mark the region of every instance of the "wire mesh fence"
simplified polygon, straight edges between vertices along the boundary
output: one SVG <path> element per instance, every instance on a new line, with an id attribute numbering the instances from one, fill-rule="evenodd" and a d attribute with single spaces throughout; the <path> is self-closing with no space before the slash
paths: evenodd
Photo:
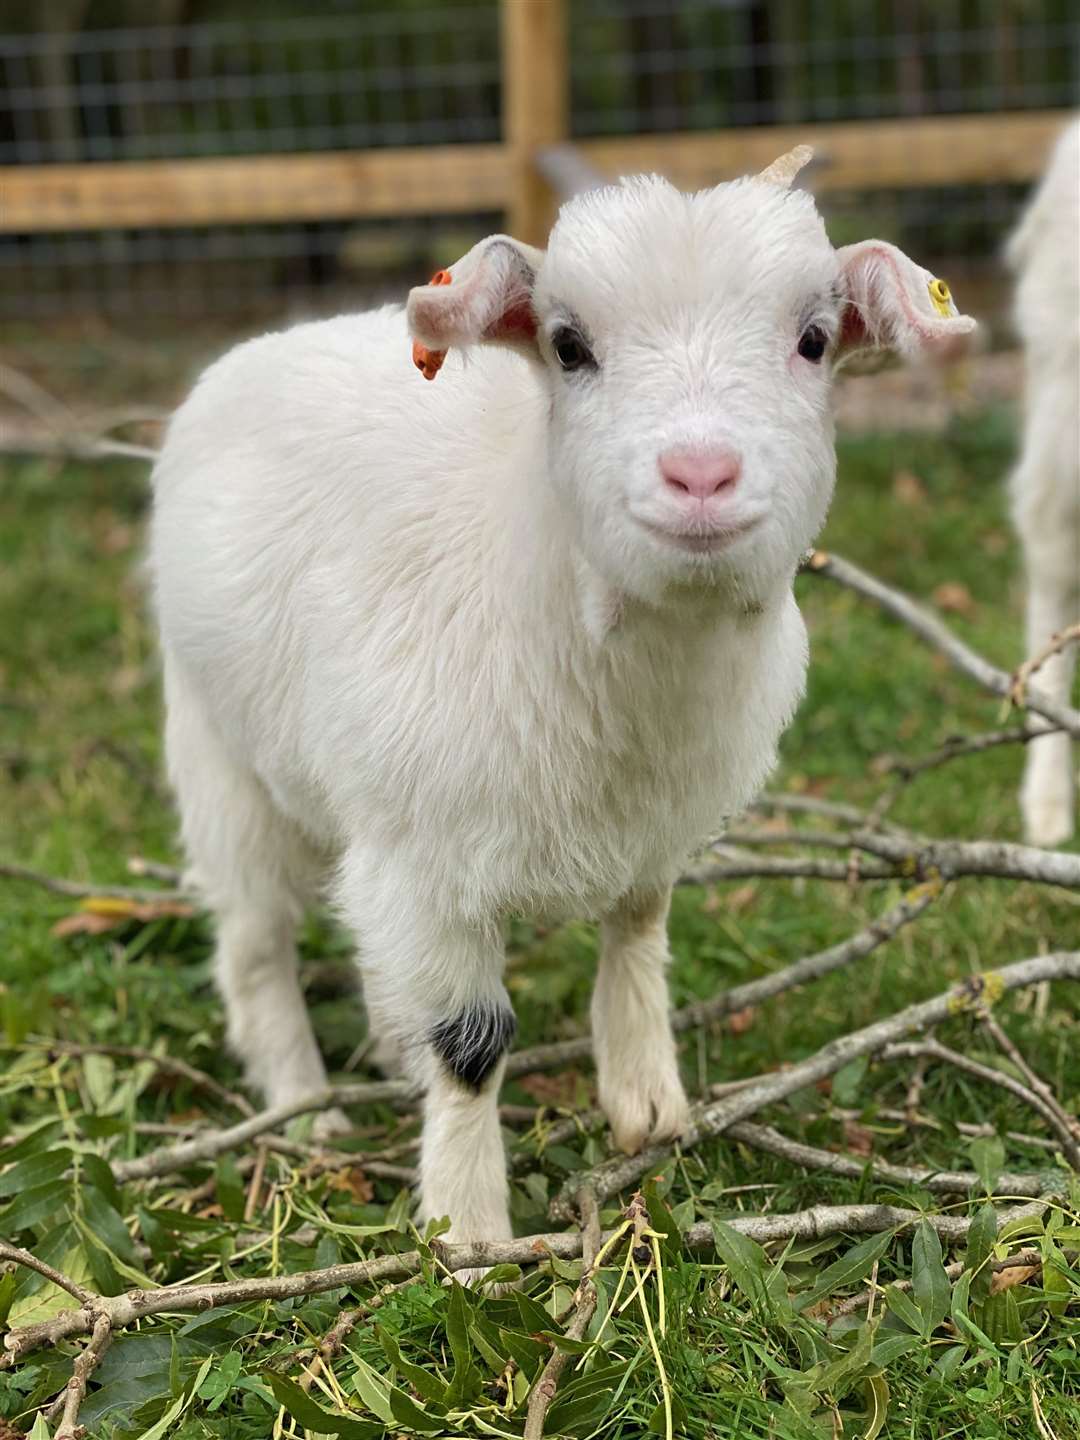
<path id="1" fill-rule="evenodd" d="M 338 6 L 332 13 L 106 29 L 53 30 L 0 36 L 0 165 L 17 169 L 192 161 L 223 157 L 297 157 L 391 149 L 492 146 L 504 139 L 499 4 L 484 0 Z M 721 170 L 726 136 L 759 127 L 818 126 L 896 119 L 1057 111 L 1074 104 L 1080 91 L 1080 13 L 1070 0 L 656 0 L 568 0 L 570 135 L 574 140 L 714 132 Z M 334 308 L 445 261 L 435 244 L 502 223 L 490 204 L 423 215 L 424 196 L 402 175 L 403 219 L 365 217 L 311 207 L 268 223 L 119 223 L 81 229 L 6 230 L 0 236 L 0 319 L 14 321 L 87 312 L 137 316 Z M 1007 173 L 952 184 L 924 183 L 933 137 L 926 135 L 904 153 L 902 184 L 830 188 L 822 203 L 839 237 L 875 232 L 909 245 L 955 275 L 992 263 L 1026 188 Z M 868 134 L 865 170 L 873 180 L 873 141 Z"/>

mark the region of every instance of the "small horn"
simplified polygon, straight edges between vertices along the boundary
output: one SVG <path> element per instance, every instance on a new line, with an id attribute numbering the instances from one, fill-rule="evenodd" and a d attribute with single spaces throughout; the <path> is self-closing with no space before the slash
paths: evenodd
<path id="1" fill-rule="evenodd" d="M 801 143 L 774 161 L 758 175 L 758 179 L 787 189 L 799 173 L 812 159 L 814 153 L 812 147 Z"/>

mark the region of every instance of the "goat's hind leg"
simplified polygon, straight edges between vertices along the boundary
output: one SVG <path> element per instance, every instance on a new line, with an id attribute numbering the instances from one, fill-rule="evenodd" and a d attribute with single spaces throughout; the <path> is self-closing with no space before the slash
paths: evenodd
<path id="1" fill-rule="evenodd" d="M 191 883 L 205 898 L 216 920 L 215 979 L 225 1003 L 229 1046 L 244 1064 L 247 1077 L 271 1106 L 288 1105 L 324 1088 L 328 1081 L 299 982 L 295 933 L 305 905 L 318 888 L 320 859 L 294 824 L 275 807 L 261 782 L 235 759 L 174 666 L 165 673 L 168 710 L 166 737 L 170 778 L 178 798 Z M 351 1128 L 341 1110 L 327 1110 L 317 1114 L 313 1129 L 319 1138 Z"/>

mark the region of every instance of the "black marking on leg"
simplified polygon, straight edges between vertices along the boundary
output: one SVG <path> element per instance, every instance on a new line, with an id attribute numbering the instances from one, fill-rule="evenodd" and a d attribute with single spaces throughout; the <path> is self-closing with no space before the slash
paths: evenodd
<path id="1" fill-rule="evenodd" d="M 436 1053 L 453 1076 L 478 1094 L 486 1080 L 510 1046 L 516 1033 L 516 1017 L 506 1005 L 490 1002 L 480 1002 L 464 1009 L 455 1017 L 441 1021 L 431 1028 L 428 1039 Z"/>

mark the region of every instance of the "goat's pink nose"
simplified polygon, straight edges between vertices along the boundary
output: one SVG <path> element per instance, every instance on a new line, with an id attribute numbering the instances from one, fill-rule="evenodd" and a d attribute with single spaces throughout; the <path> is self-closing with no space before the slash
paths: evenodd
<path id="1" fill-rule="evenodd" d="M 741 458 L 736 451 L 721 446 L 704 450 L 673 448 L 662 453 L 659 458 L 659 467 L 667 487 L 697 499 L 706 500 L 725 488 L 733 487 L 741 472 Z"/>

